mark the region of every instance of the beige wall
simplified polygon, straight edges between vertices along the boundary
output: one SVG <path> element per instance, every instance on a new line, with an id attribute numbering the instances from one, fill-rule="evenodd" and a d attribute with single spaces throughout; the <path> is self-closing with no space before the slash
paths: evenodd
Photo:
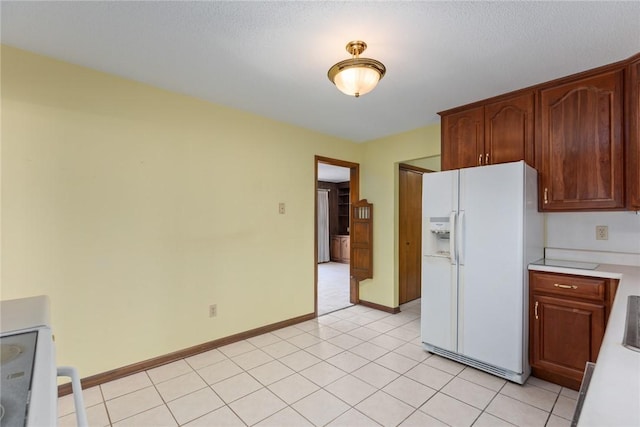
<path id="1" fill-rule="evenodd" d="M 436 155 L 438 156 L 434 156 L 405 161 L 402 163 L 418 167 L 432 171 L 441 171 L 441 155 Z"/>
<path id="2" fill-rule="evenodd" d="M 361 195 L 375 204 L 375 279 L 362 282 L 361 298 L 391 307 L 397 304 L 396 244 L 394 237 L 397 226 L 397 162 L 439 154 L 439 127 L 430 127 L 363 144 L 356 144 L 66 63 L 2 46 L 1 215 L 1 300 L 44 294 L 50 295 L 60 365 L 77 365 L 83 378 L 250 329 L 313 312 L 314 155 L 361 163 Z M 218 317 L 208 318 L 208 305 L 218 304 Z M 278 202 L 286 202 L 286 215 L 278 215 Z"/>
<path id="3" fill-rule="evenodd" d="M 58 346 L 58 363 L 76 365 L 84 377 L 250 329 L 313 312 L 314 248 L 314 154 L 360 163 L 361 146 L 341 140 L 14 49 L 2 47 L 2 300 L 48 293 L 51 297 L 54 328 Z M 208 318 L 208 305 L 218 304 L 218 317 Z M 278 215 L 278 202 L 286 202 L 286 215 Z"/>
<path id="4" fill-rule="evenodd" d="M 360 298 L 390 307 L 396 307 L 398 303 L 398 244 L 397 240 L 398 230 L 398 164 L 410 160 L 438 155 L 440 151 L 440 125 L 434 125 L 368 142 L 364 146 L 363 164 L 361 168 L 361 192 L 374 206 L 374 278 L 361 283 Z"/>

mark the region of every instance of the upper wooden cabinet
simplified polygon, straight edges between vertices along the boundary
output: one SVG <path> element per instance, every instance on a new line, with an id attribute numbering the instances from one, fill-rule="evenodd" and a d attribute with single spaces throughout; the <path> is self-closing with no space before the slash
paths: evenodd
<path id="1" fill-rule="evenodd" d="M 493 164 L 524 160 L 529 164 L 533 166 L 534 154 L 534 92 L 528 92 L 514 97 L 490 103 L 485 106 L 485 151 L 484 164 Z"/>
<path id="2" fill-rule="evenodd" d="M 559 84 L 554 84 L 539 91 L 540 106 L 537 137 L 541 155 L 539 164 L 540 184 L 540 209 L 547 211 L 565 211 L 589 209 L 624 209 L 623 107 L 624 103 L 623 93 L 624 69 L 620 68 Z"/>
<path id="3" fill-rule="evenodd" d="M 447 170 L 475 166 L 524 160 L 533 166 L 534 150 L 534 93 L 530 91 L 463 110 L 458 109 L 440 113 L 442 118 L 442 170 Z"/>
<path id="4" fill-rule="evenodd" d="M 441 165 L 441 170 L 447 170 L 475 166 L 481 164 L 480 157 L 484 151 L 484 107 L 478 107 L 442 116 Z"/>
<path id="5" fill-rule="evenodd" d="M 640 210 L 640 55 L 628 66 L 627 107 L 627 116 L 628 130 L 626 160 L 627 176 L 627 205 L 629 209 L 636 210 Z"/>
<path id="6" fill-rule="evenodd" d="M 539 176 L 539 210 L 546 211 L 640 210 L 640 53 L 629 59 L 441 112 L 441 146 L 442 170 L 446 170 L 523 160 L 537 169 Z"/>

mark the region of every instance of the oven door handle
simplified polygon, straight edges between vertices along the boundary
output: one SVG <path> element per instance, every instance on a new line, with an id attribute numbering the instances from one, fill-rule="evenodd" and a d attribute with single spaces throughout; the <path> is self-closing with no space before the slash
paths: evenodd
<path id="1" fill-rule="evenodd" d="M 77 423 L 77 427 L 87 427 L 88 425 L 84 403 L 82 389 L 78 373 L 75 367 L 61 366 L 57 368 L 57 376 L 60 377 L 62 376 L 71 378 L 72 389 Z"/>

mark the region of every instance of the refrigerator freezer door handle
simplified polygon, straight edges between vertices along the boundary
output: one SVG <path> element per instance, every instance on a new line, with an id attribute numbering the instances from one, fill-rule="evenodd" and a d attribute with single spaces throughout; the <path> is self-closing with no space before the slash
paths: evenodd
<path id="1" fill-rule="evenodd" d="M 449 248 L 451 264 L 454 265 L 457 263 L 456 244 L 456 235 L 457 237 L 456 222 L 457 212 L 453 210 L 450 214 L 449 222 L 450 226 L 450 231 Z"/>
<path id="2" fill-rule="evenodd" d="M 464 229 L 464 225 L 465 211 L 460 211 L 456 228 L 456 245 L 455 243 L 456 251 L 456 258 L 459 265 L 464 265 L 464 250 L 463 243 Z"/>

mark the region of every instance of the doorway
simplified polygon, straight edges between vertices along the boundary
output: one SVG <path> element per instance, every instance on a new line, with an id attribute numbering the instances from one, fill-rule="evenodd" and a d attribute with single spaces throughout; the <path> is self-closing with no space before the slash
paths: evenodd
<path id="1" fill-rule="evenodd" d="M 318 316 L 350 306 L 358 301 L 357 284 L 352 283 L 350 271 L 350 258 L 351 254 L 350 245 L 350 207 L 353 202 L 358 200 L 359 164 L 316 156 L 315 169 L 316 174 L 315 243 L 315 312 Z"/>

